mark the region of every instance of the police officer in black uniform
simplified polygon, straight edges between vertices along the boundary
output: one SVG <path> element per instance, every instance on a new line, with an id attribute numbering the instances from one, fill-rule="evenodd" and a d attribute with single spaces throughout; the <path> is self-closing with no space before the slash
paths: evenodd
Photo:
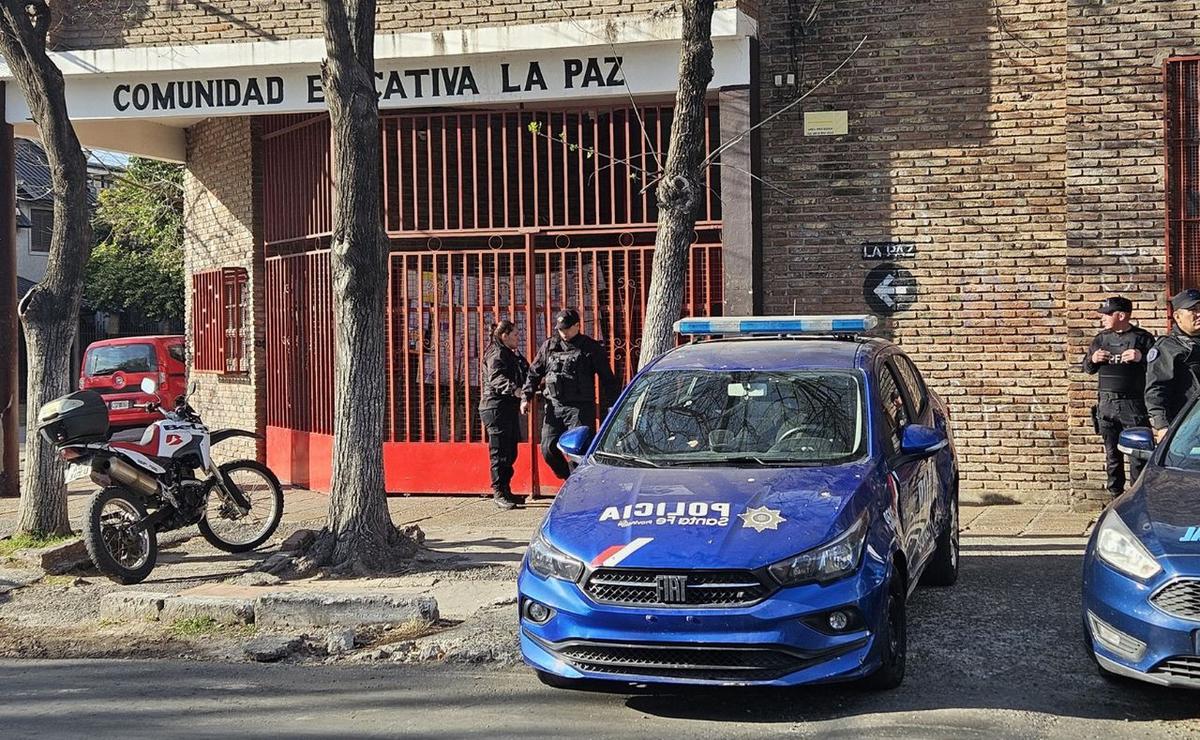
<path id="1" fill-rule="evenodd" d="M 526 411 L 528 404 L 540 387 L 544 400 L 541 433 L 541 448 L 544 459 L 559 478 L 566 480 L 572 468 L 556 446 L 559 438 L 565 431 L 578 426 L 594 427 L 597 419 L 596 394 L 596 379 L 600 384 L 600 413 L 604 414 L 617 397 L 619 386 L 600 343 L 581 333 L 579 312 L 567 307 L 555 315 L 555 335 L 546 340 L 539 348 L 526 380 L 521 411 Z"/>
<path id="2" fill-rule="evenodd" d="M 522 392 L 529 367 L 528 362 L 517 350 L 518 338 L 513 321 L 503 320 L 496 325 L 492 333 L 493 340 L 485 355 L 485 383 L 479 408 L 480 418 L 488 434 L 491 480 L 494 502 L 501 510 L 510 510 L 522 502 L 512 494 L 510 485 L 517 456 L 520 437 Z"/>
<path id="3" fill-rule="evenodd" d="M 1106 457 L 1107 490 L 1115 496 L 1123 493 L 1126 482 L 1123 455 L 1118 448 L 1119 435 L 1123 429 L 1148 426 L 1148 416 L 1143 397 L 1146 380 L 1146 360 L 1155 340 L 1151 333 L 1130 323 L 1133 307 L 1129 299 L 1117 296 L 1105 299 L 1098 308 L 1103 329 L 1093 340 L 1083 361 L 1083 370 L 1089 374 L 1099 374 L 1098 389 L 1098 403 L 1093 409 L 1095 429 L 1103 438 Z M 1132 457 L 1129 462 L 1130 480 L 1137 480 L 1145 462 Z"/>
<path id="4" fill-rule="evenodd" d="M 1148 354 L 1145 400 L 1156 442 L 1161 441 L 1177 415 L 1190 400 L 1200 394 L 1200 289 L 1185 289 L 1171 299 L 1174 326 L 1168 335 L 1160 338 Z"/>

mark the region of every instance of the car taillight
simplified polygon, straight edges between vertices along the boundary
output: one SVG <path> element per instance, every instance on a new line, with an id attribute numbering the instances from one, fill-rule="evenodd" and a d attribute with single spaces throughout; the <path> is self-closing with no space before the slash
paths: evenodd
<path id="1" fill-rule="evenodd" d="M 83 455 L 79 451 L 73 448 L 68 447 L 60 450 L 60 457 L 64 460 L 72 460 L 80 457 Z"/>

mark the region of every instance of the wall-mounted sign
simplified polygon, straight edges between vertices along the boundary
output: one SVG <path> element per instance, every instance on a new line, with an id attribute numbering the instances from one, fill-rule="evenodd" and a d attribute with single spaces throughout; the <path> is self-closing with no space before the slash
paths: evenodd
<path id="1" fill-rule="evenodd" d="M 677 64 L 663 64 L 663 60 L 678 57 L 678 42 L 623 45 L 615 52 L 609 47 L 548 49 L 537 52 L 462 55 L 422 59 L 378 59 L 375 85 L 381 109 L 446 105 L 473 105 L 608 98 L 628 99 L 629 95 L 672 94 L 678 86 Z M 73 120 L 190 117 L 265 114 L 326 110 L 326 105 L 319 64 L 294 64 L 283 66 L 212 68 L 163 73 L 66 76 L 67 105 Z M 749 62 L 747 38 L 715 40 L 711 90 L 748 83 Z M 15 84 L 7 86 L 8 121 L 18 123 L 29 119 L 29 111 Z"/>
<path id="2" fill-rule="evenodd" d="M 909 308 L 917 297 L 917 282 L 908 271 L 894 264 L 884 263 L 871 270 L 864 281 L 863 296 L 871 311 L 880 315 L 889 316 Z"/>
<path id="3" fill-rule="evenodd" d="M 803 117 L 804 127 L 804 135 L 809 136 L 827 136 L 844 135 L 848 133 L 848 111 L 815 111 L 813 112 L 805 112 Z"/>
<path id="4" fill-rule="evenodd" d="M 867 242 L 862 244 L 862 260 L 886 260 L 908 258 L 912 258 L 916 256 L 917 251 L 915 243 L 901 242 Z"/>

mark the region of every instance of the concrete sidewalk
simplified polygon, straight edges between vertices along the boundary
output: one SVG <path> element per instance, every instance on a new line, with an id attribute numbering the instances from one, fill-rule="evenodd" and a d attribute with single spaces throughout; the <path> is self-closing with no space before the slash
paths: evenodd
<path id="1" fill-rule="evenodd" d="M 397 525 L 418 524 L 439 549 L 453 549 L 510 551 L 527 543 L 549 507 L 550 499 L 531 501 L 526 508 L 503 512 L 497 510 L 488 498 L 476 496 L 390 496 L 387 504 Z M 1074 512 L 1066 505 L 1044 504 L 978 505 L 964 503 L 961 508 L 961 525 L 964 536 L 1038 537 L 1043 536 L 1084 536 L 1098 518 L 1098 512 Z M 297 488 L 287 488 L 285 492 L 284 523 L 319 529 L 325 520 L 328 506 L 328 494 Z M 68 500 L 69 515 L 73 524 L 78 530 L 92 487 L 86 480 L 72 487 Z M 9 536 L 15 528 L 18 505 L 17 499 L 0 499 L 0 537 Z"/>

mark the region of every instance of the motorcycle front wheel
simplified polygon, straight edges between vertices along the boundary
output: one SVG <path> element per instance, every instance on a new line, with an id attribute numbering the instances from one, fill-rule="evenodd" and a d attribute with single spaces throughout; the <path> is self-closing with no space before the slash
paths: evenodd
<path id="1" fill-rule="evenodd" d="M 83 535 L 87 551 L 98 570 L 113 581 L 125 585 L 135 584 L 144 580 L 155 567 L 158 548 L 156 534 L 153 528 L 138 529 L 136 525 L 147 517 L 147 510 L 138 497 L 121 487 L 108 487 L 97 492 L 90 501 Z"/>
<path id="2" fill-rule="evenodd" d="M 207 493 L 205 514 L 198 524 L 201 533 L 211 545 L 226 552 L 239 553 L 253 550 L 264 542 L 274 533 L 280 522 L 283 510 L 283 493 L 279 481 L 269 468 L 254 460 L 238 460 L 220 466 L 224 479 L 236 487 L 250 504 L 249 510 L 242 515 L 232 500 L 228 500 L 220 485 L 214 479 Z"/>

